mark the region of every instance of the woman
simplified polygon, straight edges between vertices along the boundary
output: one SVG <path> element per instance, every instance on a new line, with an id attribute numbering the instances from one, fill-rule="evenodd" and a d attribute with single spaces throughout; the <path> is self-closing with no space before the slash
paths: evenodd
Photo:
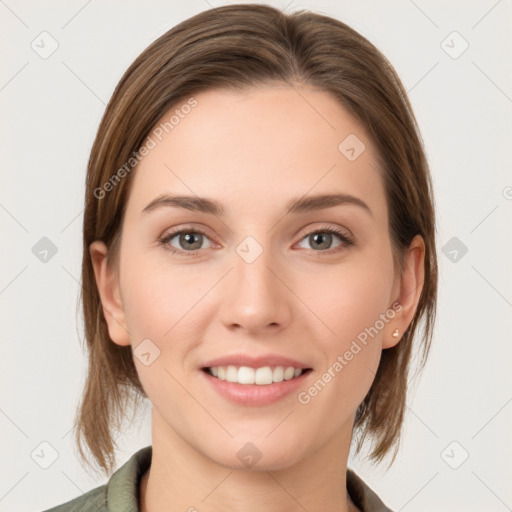
<path id="1" fill-rule="evenodd" d="M 391 65 L 375 47 L 343 22 L 305 10 L 288 15 L 271 6 L 246 4 L 213 8 L 182 22 L 155 41 L 131 65 L 116 88 L 101 122 L 89 161 L 84 212 L 83 305 L 90 369 L 75 426 L 80 454 L 84 441 L 98 466 L 110 476 L 115 465 L 115 433 L 130 401 L 148 398 L 152 405 L 152 445 L 140 450 L 103 485 L 51 511 L 79 510 L 156 512 L 186 510 L 295 510 L 386 511 L 391 509 L 346 465 L 351 443 L 373 442 L 369 457 L 376 462 L 396 453 L 405 409 L 409 361 L 415 352 L 426 362 L 435 316 L 437 272 L 432 184 L 420 136 L 406 93 Z"/>

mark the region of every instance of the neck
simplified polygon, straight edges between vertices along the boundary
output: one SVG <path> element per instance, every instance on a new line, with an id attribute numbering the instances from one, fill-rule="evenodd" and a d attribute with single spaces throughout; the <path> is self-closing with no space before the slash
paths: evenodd
<path id="1" fill-rule="evenodd" d="M 288 468 L 276 470 L 243 470 L 222 466 L 196 451 L 169 428 L 153 407 L 152 417 L 152 457 L 151 466 L 141 479 L 140 494 L 140 512 L 198 512 L 213 512 L 229 510 L 235 512 L 249 512 L 265 510 L 269 512 L 318 511 L 357 512 L 357 508 L 351 500 L 346 488 L 346 475 L 348 454 L 351 436 L 351 424 L 345 431 L 319 450 Z M 333 452 L 339 455 L 333 458 Z"/>

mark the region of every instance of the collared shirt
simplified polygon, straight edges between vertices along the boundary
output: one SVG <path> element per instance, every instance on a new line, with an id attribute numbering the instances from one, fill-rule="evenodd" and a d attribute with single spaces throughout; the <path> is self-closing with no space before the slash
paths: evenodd
<path id="1" fill-rule="evenodd" d="M 140 482 L 143 475 L 150 466 L 152 455 L 152 446 L 147 446 L 137 452 L 122 466 L 112 475 L 107 483 L 91 490 L 72 500 L 43 512 L 140 512 L 139 503 Z M 347 489 L 353 501 L 362 512 L 392 512 L 354 471 L 347 469 Z"/>

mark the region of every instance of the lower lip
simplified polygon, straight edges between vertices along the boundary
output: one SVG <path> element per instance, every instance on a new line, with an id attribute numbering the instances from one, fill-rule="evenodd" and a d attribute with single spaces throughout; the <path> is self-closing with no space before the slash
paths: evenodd
<path id="1" fill-rule="evenodd" d="M 273 403 L 283 398 L 298 389 L 304 382 L 311 372 L 311 370 L 300 375 L 299 377 L 277 383 L 273 383 L 268 385 L 244 384 L 230 382 L 219 379 L 207 373 L 206 371 L 200 370 L 200 372 L 208 382 L 219 394 L 235 403 L 242 405 L 255 406 L 261 406 Z"/>

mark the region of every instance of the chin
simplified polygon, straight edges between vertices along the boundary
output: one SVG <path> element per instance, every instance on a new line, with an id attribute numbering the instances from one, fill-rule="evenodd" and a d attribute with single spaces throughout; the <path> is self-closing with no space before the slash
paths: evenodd
<path id="1" fill-rule="evenodd" d="M 257 472 L 260 471 L 276 471 L 286 469 L 300 461 L 302 454 L 297 451 L 297 444 L 284 447 L 282 442 L 269 442 L 269 440 L 253 438 L 253 441 L 247 440 L 242 441 L 234 440 L 229 446 L 221 447 L 219 452 L 211 454 L 210 459 L 217 464 L 232 470 L 241 470 Z M 250 435 L 245 438 L 250 440 Z"/>

